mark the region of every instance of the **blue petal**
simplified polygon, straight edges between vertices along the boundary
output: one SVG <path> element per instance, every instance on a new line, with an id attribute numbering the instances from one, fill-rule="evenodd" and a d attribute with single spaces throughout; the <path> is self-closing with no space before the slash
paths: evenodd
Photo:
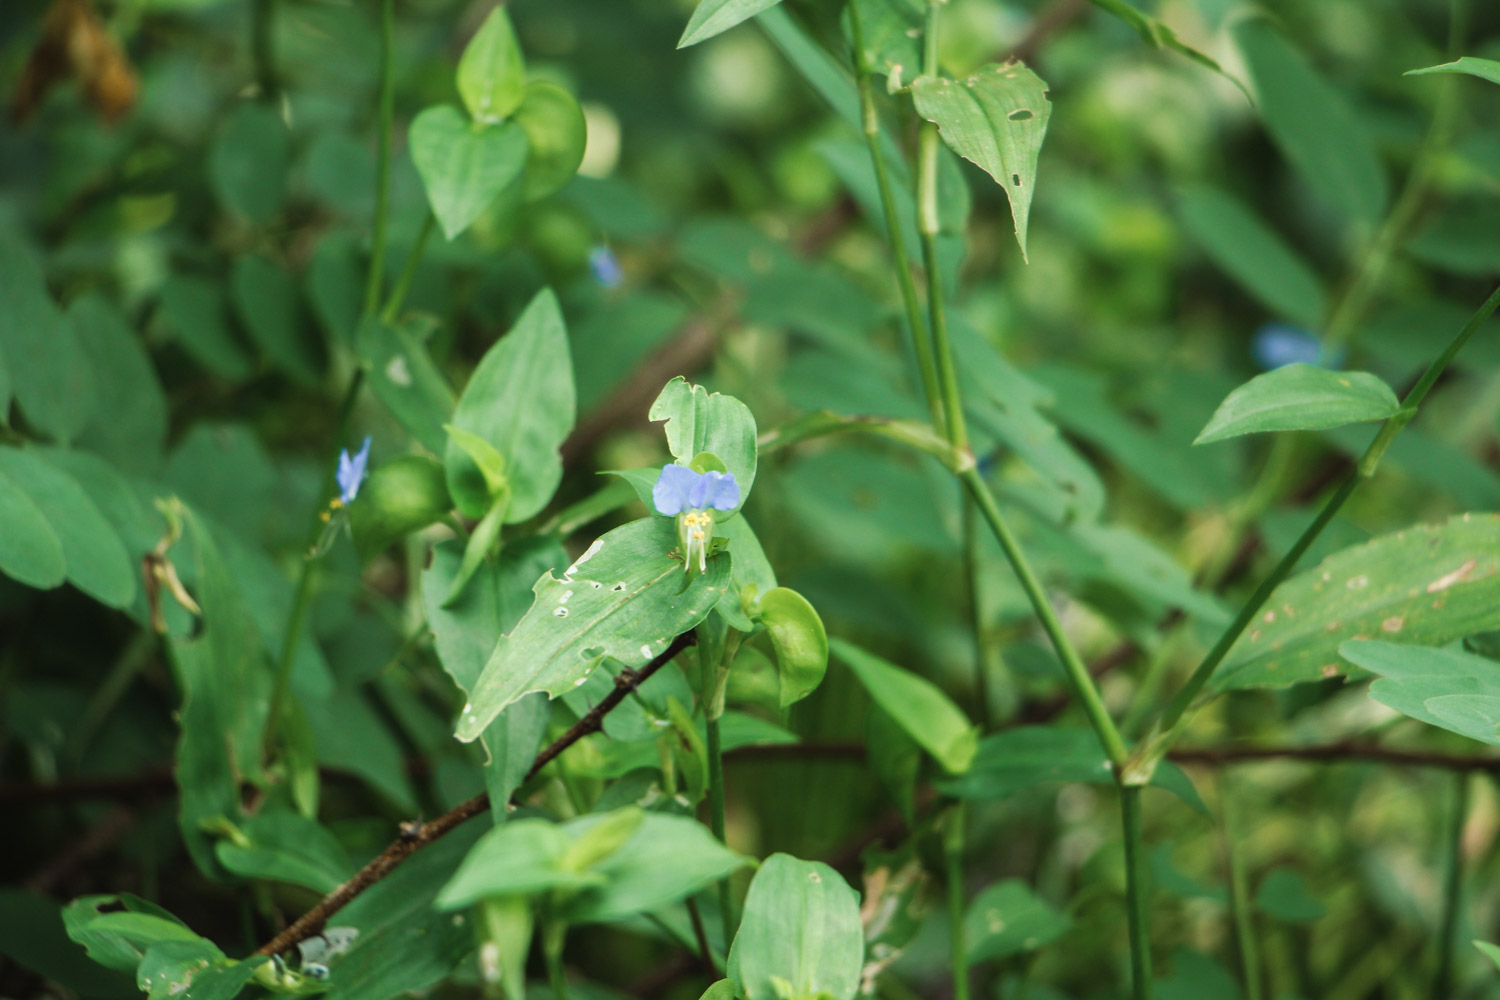
<path id="1" fill-rule="evenodd" d="M 623 283 L 623 272 L 618 259 L 608 246 L 596 246 L 589 253 L 589 266 L 596 282 L 606 288 L 613 289 Z"/>
<path id="2" fill-rule="evenodd" d="M 723 511 L 733 510 L 740 504 L 740 490 L 733 474 L 720 474 L 713 471 L 703 476 L 707 486 L 704 506 Z"/>
<path id="3" fill-rule="evenodd" d="M 371 444 L 371 436 L 366 436 L 360 450 L 351 458 L 346 449 L 342 450 L 339 459 L 336 480 L 340 489 L 340 501 L 345 504 L 351 503 L 356 497 L 366 474 Z"/>
<path id="4" fill-rule="evenodd" d="M 652 499 L 657 511 L 664 515 L 676 515 L 686 509 L 691 509 L 692 505 L 689 501 L 691 492 L 701 477 L 693 470 L 684 466 L 673 464 L 664 465 L 660 475 L 653 489 Z"/>
<path id="5" fill-rule="evenodd" d="M 1256 362 L 1266 371 L 1295 363 L 1320 364 L 1322 352 L 1318 339 L 1311 333 L 1285 324 L 1271 323 L 1263 326 L 1255 333 L 1252 343 L 1252 354 Z"/>

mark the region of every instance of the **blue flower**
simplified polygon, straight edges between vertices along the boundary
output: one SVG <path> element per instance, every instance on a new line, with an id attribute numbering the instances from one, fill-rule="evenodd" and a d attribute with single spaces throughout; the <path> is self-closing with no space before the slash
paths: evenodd
<path id="1" fill-rule="evenodd" d="M 714 471 L 699 473 L 687 466 L 669 464 L 664 466 L 652 493 L 654 505 L 659 513 L 670 516 L 693 510 L 713 509 L 727 511 L 735 509 L 740 502 L 740 489 L 733 475 Z"/>
<path id="2" fill-rule="evenodd" d="M 1282 323 L 1268 323 L 1259 328 L 1253 336 L 1252 345 L 1252 354 L 1259 367 L 1268 371 L 1287 365 L 1298 363 L 1317 365 L 1326 362 L 1320 342 L 1314 335 L 1306 331 Z"/>
<path id="3" fill-rule="evenodd" d="M 619 260 L 608 246 L 595 246 L 590 252 L 588 259 L 590 270 L 596 282 L 607 289 L 613 289 L 623 284 L 624 276 Z"/>
<path id="4" fill-rule="evenodd" d="M 339 457 L 336 478 L 340 491 L 339 502 L 345 505 L 351 503 L 356 497 L 366 474 L 371 442 L 370 436 L 366 436 L 360 450 L 351 458 L 347 450 L 343 448 Z"/>

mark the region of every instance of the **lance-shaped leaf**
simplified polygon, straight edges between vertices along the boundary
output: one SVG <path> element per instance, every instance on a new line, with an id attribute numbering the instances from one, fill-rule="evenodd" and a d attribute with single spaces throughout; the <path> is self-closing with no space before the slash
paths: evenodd
<path id="1" fill-rule="evenodd" d="M 751 491 L 757 467 L 756 423 L 747 406 L 736 398 L 716 393 L 678 377 L 669 381 L 650 408 L 649 420 L 666 422 L 665 431 L 670 452 L 684 464 L 705 452 L 711 453 L 723 463 L 727 472 L 733 474 L 740 489 L 741 507 Z"/>
<path id="2" fill-rule="evenodd" d="M 1340 644 L 1352 639 L 1383 639 L 1418 645 L 1440 645 L 1472 634 L 1500 628 L 1500 513 L 1466 513 L 1435 525 L 1418 525 L 1336 553 L 1317 566 L 1288 580 L 1273 592 L 1263 611 L 1231 651 L 1211 685 L 1218 690 L 1281 686 L 1343 675 L 1348 668 L 1339 654 Z"/>
<path id="3" fill-rule="evenodd" d="M 501 121 L 513 113 L 521 103 L 525 84 L 525 63 L 514 31 L 503 5 L 492 9 L 479 30 L 468 44 L 460 61 L 456 77 L 457 87 L 469 113 L 478 122 L 489 124 Z"/>
<path id="4" fill-rule="evenodd" d="M 511 330 L 484 355 L 459 400 L 451 424 L 489 443 L 504 460 L 504 473 L 511 495 L 504 516 L 505 523 L 521 522 L 537 514 L 549 502 L 561 479 L 562 465 L 558 449 L 576 419 L 574 381 L 565 325 L 556 296 L 546 288 L 533 299 Z M 483 517 L 492 507 L 493 495 L 482 469 L 462 443 L 450 435 L 445 457 L 449 489 L 457 506 L 469 517 Z"/>
<path id="5" fill-rule="evenodd" d="M 1468 74 L 1500 85 L 1500 61 L 1475 57 L 1465 56 L 1451 62 L 1409 71 L 1404 76 L 1439 74 Z"/>
<path id="6" fill-rule="evenodd" d="M 778 4 L 781 0 L 701 0 L 690 19 L 678 44 L 679 49 L 693 45 L 719 34 Z"/>
<path id="7" fill-rule="evenodd" d="M 1005 191 L 1010 203 L 1018 242 L 1025 258 L 1029 210 L 1036 178 L 1037 162 L 1051 112 L 1046 83 L 1022 63 L 1016 62 L 988 66 L 960 81 L 924 76 L 913 83 L 912 90 L 918 113 L 926 120 L 938 125 L 942 138 L 956 153 L 982 167 Z"/>
<path id="8" fill-rule="evenodd" d="M 455 734 L 461 741 L 473 741 L 506 706 L 528 693 L 542 690 L 553 698 L 581 684 L 606 656 L 632 667 L 641 667 L 664 650 L 675 637 L 700 623 L 729 588 L 730 559 L 726 552 L 710 559 L 707 571 L 687 578 L 677 548 L 676 524 L 667 518 L 648 518 L 619 527 L 594 542 L 558 579 L 548 572 L 535 584 L 533 606 L 510 634 L 501 638 L 473 687 Z"/>
<path id="9" fill-rule="evenodd" d="M 1369 373 L 1332 371 L 1297 362 L 1259 375 L 1232 391 L 1222 402 L 1194 443 L 1203 444 L 1246 434 L 1272 431 L 1329 429 L 1353 423 L 1388 419 L 1400 409 L 1400 403 L 1392 389 L 1378 377 Z"/>
<path id="10" fill-rule="evenodd" d="M 850 667 L 875 701 L 919 744 L 952 774 L 961 774 L 971 765 L 978 747 L 978 731 L 945 693 L 925 678 L 909 672 L 845 641 L 833 640 L 829 646 L 836 657 Z"/>

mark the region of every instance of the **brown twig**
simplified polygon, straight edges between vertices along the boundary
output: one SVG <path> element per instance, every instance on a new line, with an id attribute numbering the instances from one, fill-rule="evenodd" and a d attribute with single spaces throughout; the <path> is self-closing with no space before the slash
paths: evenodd
<path id="1" fill-rule="evenodd" d="M 410 825 L 378 856 L 256 952 L 268 956 L 282 953 L 320 932 L 330 917 L 387 875 L 418 850 L 439 839 L 467 820 L 488 810 L 492 805 L 486 793 L 468 800 L 430 822 Z M 566 732 L 538 754 L 524 780 L 529 780 L 564 751 L 587 735 L 600 731 L 604 717 L 659 669 L 696 641 L 694 633 L 688 632 L 678 636 L 664 651 L 638 671 L 623 671 L 617 676 L 615 688 Z"/>

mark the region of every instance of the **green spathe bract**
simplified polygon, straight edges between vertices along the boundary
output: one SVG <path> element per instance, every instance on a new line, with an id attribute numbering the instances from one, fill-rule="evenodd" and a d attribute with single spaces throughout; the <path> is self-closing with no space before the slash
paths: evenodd
<path id="1" fill-rule="evenodd" d="M 766 859 L 752 881 L 745 902 L 743 918 L 731 950 L 727 971 L 730 978 L 738 982 L 748 1000 L 780 1000 L 828 995 L 835 1000 L 852 1000 L 857 990 L 864 959 L 864 942 L 858 896 L 837 872 L 825 864 L 801 860 L 779 852 Z"/>
<path id="2" fill-rule="evenodd" d="M 669 450 L 680 463 L 687 465 L 706 451 L 722 463 L 726 472 L 733 474 L 740 489 L 740 508 L 748 498 L 754 482 L 757 467 L 756 422 L 748 407 L 738 399 L 708 390 L 679 376 L 668 382 L 650 408 L 648 416 L 653 421 L 664 421 Z"/>
<path id="3" fill-rule="evenodd" d="M 511 183 L 520 180 L 528 154 L 525 130 L 513 123 L 486 125 L 470 122 L 459 110 L 447 104 L 426 109 L 413 120 L 410 131 L 411 155 L 426 189 L 431 208 L 448 240 L 453 240 L 467 229 Z"/>
<path id="4" fill-rule="evenodd" d="M 497 123 L 511 116 L 522 103 L 525 84 L 525 61 L 504 5 L 493 8 L 478 31 L 468 44 L 460 60 L 456 77 L 457 88 L 471 117 L 477 122 L 485 124 Z"/>
<path id="5" fill-rule="evenodd" d="M 707 572 L 684 577 L 673 521 L 655 517 L 630 523 L 596 540 L 558 579 L 549 572 L 535 584 L 533 605 L 513 631 L 499 641 L 473 688 L 455 733 L 460 740 L 473 741 L 507 705 L 532 691 L 543 691 L 554 698 L 582 683 L 606 655 L 630 667 L 643 666 L 666 648 L 675 637 L 701 622 L 727 591 L 731 560 L 727 553 L 710 558 Z"/>

